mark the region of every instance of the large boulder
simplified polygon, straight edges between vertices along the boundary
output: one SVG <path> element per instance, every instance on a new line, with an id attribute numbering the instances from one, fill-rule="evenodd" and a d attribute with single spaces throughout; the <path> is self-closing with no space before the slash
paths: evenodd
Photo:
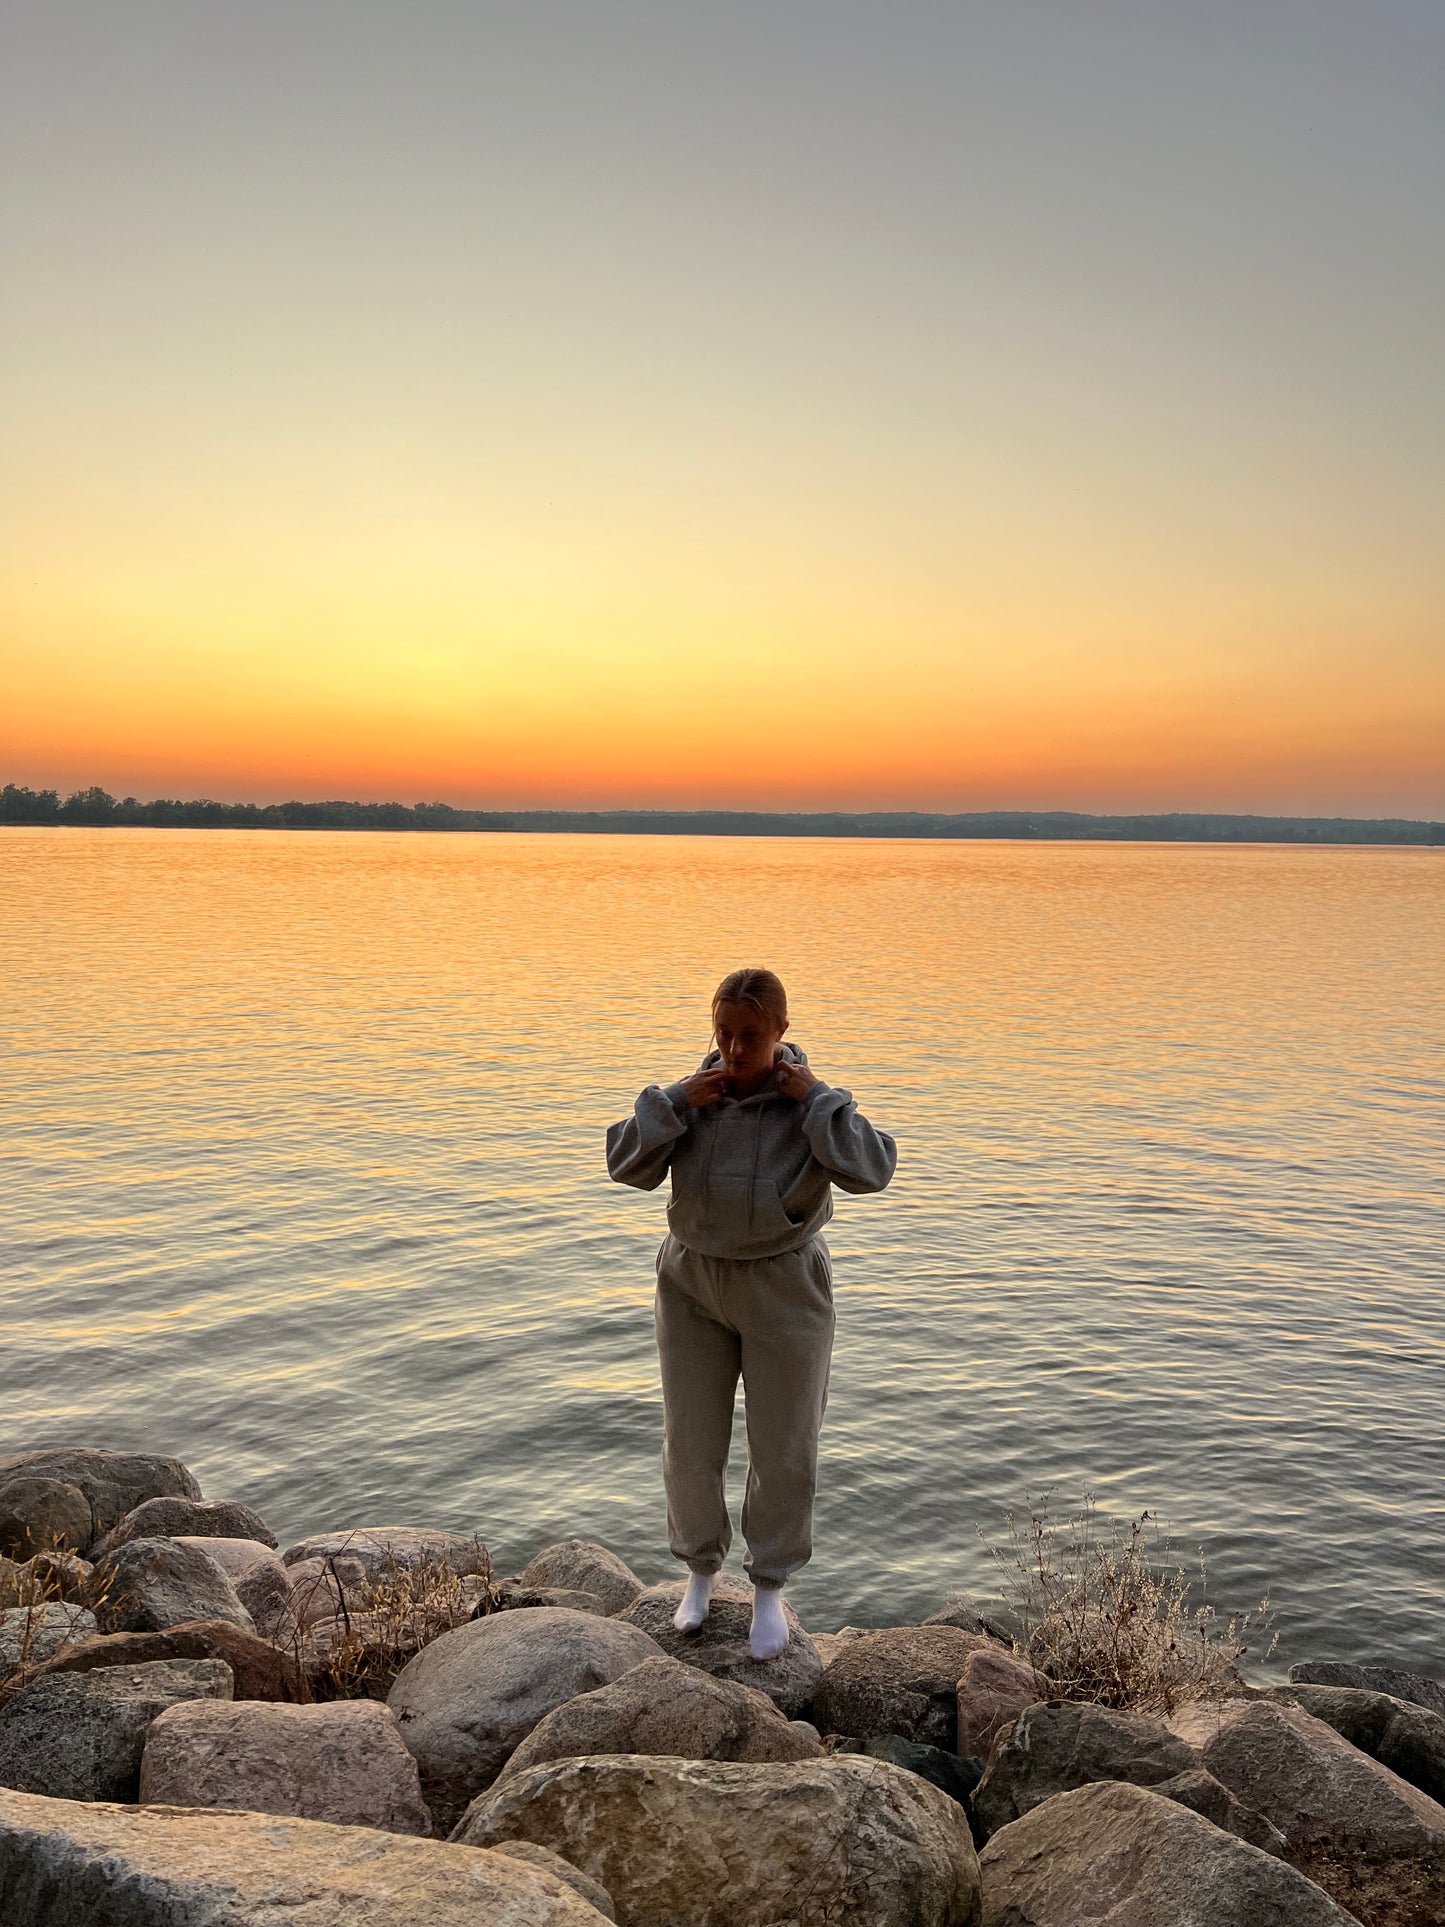
<path id="1" fill-rule="evenodd" d="M 297 1625 L 303 1629 L 343 1611 L 358 1612 L 365 1610 L 365 1600 L 374 1589 L 367 1565 L 360 1557 L 341 1554 L 298 1561 L 282 1567 L 288 1578 L 290 1610 Z"/>
<path id="2" fill-rule="evenodd" d="M 549 1712 L 566 1701 L 608 1684 L 644 1660 L 659 1656 L 658 1646 L 639 1628 L 614 1620 L 559 1609 L 541 1608 L 476 1619 L 426 1645 L 399 1673 L 387 1699 L 407 1745 L 417 1759 L 424 1792 L 439 1819 L 455 1819 L 467 1802 L 491 1785 L 513 1750 Z"/>
<path id="3" fill-rule="evenodd" d="M 1286 1838 L 1290 1860 L 1370 1927 L 1438 1927 L 1445 1914 L 1445 1809 L 1297 1706 L 1255 1699 L 1184 1708 L 1169 1723 L 1195 1749 L 1205 1767 L 1243 1802 L 1263 1813 Z"/>
<path id="4" fill-rule="evenodd" d="M 839 1647 L 822 1676 L 815 1695 L 815 1720 L 821 1730 L 863 1738 L 892 1733 L 917 1742 L 957 1750 L 958 1718 L 958 1683 L 973 1652 L 999 1650 L 987 1636 L 949 1625 L 879 1629 L 852 1638 Z"/>
<path id="5" fill-rule="evenodd" d="M 490 1611 L 501 1611 L 527 1609 L 548 1606 L 580 1611 L 604 1617 L 610 1616 L 600 1598 L 593 1593 L 561 1587 L 528 1586 L 518 1577 L 503 1580 L 495 1587 L 490 1603 Z"/>
<path id="6" fill-rule="evenodd" d="M 1053 1796 L 995 1834 L 979 1858 L 983 1887 L 983 1927 L 1157 1927 L 1357 1927 L 1348 1914 L 1288 1864 L 1224 1832 L 1198 1814 L 1144 1787 L 1105 1781 Z"/>
<path id="7" fill-rule="evenodd" d="M 472 1804 L 454 1839 L 476 1846 L 523 1838 L 551 1848 L 599 1882 L 613 1898 L 621 1927 L 771 1927 L 783 1922 L 848 1921 L 875 1927 L 969 1927 L 979 1916 L 978 1868 L 966 1818 L 954 1802 L 913 1774 L 876 1760 L 844 1757 L 780 1764 L 743 1764 L 641 1756 L 598 1756 L 546 1764 L 505 1780 Z"/>
<path id="8" fill-rule="evenodd" d="M 1335 1729 L 1347 1742 L 1368 1754 L 1438 1802 L 1445 1805 L 1445 1718 L 1422 1707 L 1386 1694 L 1350 1688 L 1303 1684 L 1265 1689 L 1265 1697 L 1295 1704 Z"/>
<path id="9" fill-rule="evenodd" d="M 343 1554 L 360 1562 L 373 1583 L 383 1581 L 400 1572 L 425 1567 L 444 1566 L 458 1575 L 489 1572 L 490 1558 L 481 1538 L 442 1530 L 397 1526 L 374 1526 L 313 1535 L 289 1546 L 280 1554 L 286 1567 Z"/>
<path id="10" fill-rule="evenodd" d="M 1204 1768 L 1192 1748 L 1155 1716 L 1089 1704 L 1043 1703 L 1030 1707 L 998 1736 L 973 1801 L 974 1818 L 986 1838 L 1054 1795 L 1096 1782 L 1117 1781 L 1150 1787 L 1264 1851 L 1277 1854 L 1285 1851 L 1285 1840 L 1264 1816 L 1248 1807 Z"/>
<path id="11" fill-rule="evenodd" d="M 24 1601 L 38 1603 L 53 1600 L 87 1606 L 90 1597 L 93 1568 L 89 1562 L 74 1555 L 56 1551 L 47 1551 L 36 1554 L 16 1570 L 18 1597 Z"/>
<path id="12" fill-rule="evenodd" d="M 998 1733 L 1032 1705 L 1048 1697 L 1047 1685 L 1028 1662 L 992 1644 L 967 1655 L 957 1687 L 957 1751 L 964 1756 L 987 1758 Z"/>
<path id="13" fill-rule="evenodd" d="M 1118 1781 L 1151 1787 L 1200 1766 L 1193 1748 L 1156 1716 L 1088 1704 L 1042 1703 L 1032 1706 L 997 1737 L 984 1777 L 974 1796 L 974 1809 L 989 1836 L 1055 1795 L 1095 1782 Z"/>
<path id="14" fill-rule="evenodd" d="M 91 1581 L 97 1624 L 103 1632 L 157 1631 L 193 1620 L 225 1620 L 253 1633 L 256 1626 L 224 1572 L 208 1554 L 172 1539 L 144 1538 L 127 1541 L 97 1565 Z"/>
<path id="15" fill-rule="evenodd" d="M 199 1501 L 202 1491 L 190 1471 L 177 1459 L 154 1454 L 121 1452 L 81 1447 L 52 1447 L 0 1455 L 0 1486 L 22 1474 L 45 1476 L 78 1488 L 91 1506 L 92 1542 L 113 1528 L 129 1512 L 150 1498 L 174 1496 Z"/>
<path id="16" fill-rule="evenodd" d="M 622 1613 L 646 1588 L 620 1557 L 598 1543 L 574 1538 L 549 1546 L 532 1558 L 519 1577 L 523 1587 L 575 1590 L 593 1594 L 600 1600 L 605 1614 Z"/>
<path id="17" fill-rule="evenodd" d="M 600 1885 L 554 1852 L 529 1841 L 507 1841 L 499 1843 L 492 1851 L 518 1859 L 540 1870 L 551 1874 L 571 1887 L 609 1921 L 616 1921 L 615 1909 L 611 1898 Z"/>
<path id="18" fill-rule="evenodd" d="M 821 1757 L 824 1751 L 811 1726 L 786 1720 L 767 1696 L 732 1681 L 717 1679 L 669 1657 L 656 1657 L 643 1661 L 607 1685 L 568 1700 L 547 1715 L 518 1746 L 502 1769 L 502 1777 L 551 1760 L 601 1754 L 635 1754 L 738 1761 L 782 1761 Z"/>
<path id="19" fill-rule="evenodd" d="M 366 1700 L 309 1706 L 251 1703 L 176 1705 L 156 1719 L 146 1739 L 140 1775 L 140 1797 L 145 1803 L 197 1807 L 230 1807 L 418 1835 L 430 1833 L 430 1818 L 421 1794 L 416 1763 L 401 1738 L 392 1715 L 377 1702 Z"/>
<path id="20" fill-rule="evenodd" d="M 17 1606 L 0 1611 L 0 1684 L 44 1664 L 66 1648 L 85 1640 L 96 1631 L 96 1619 L 89 1610 L 66 1602 L 50 1601 L 37 1605 Z"/>
<path id="21" fill-rule="evenodd" d="M 246 1812 L 89 1805 L 0 1791 L 0 1919 L 17 1927 L 70 1927 L 103 1922 L 105 1927 L 262 1927 L 285 1921 L 311 1927 L 551 1927 L 600 1927 L 604 1918 L 569 1885 L 549 1872 L 512 1857 L 361 1827 L 345 1827 Z"/>
<path id="22" fill-rule="evenodd" d="M 807 1716 L 822 1669 L 815 1647 L 785 1600 L 783 1610 L 790 1634 L 783 1654 L 762 1663 L 752 1659 L 748 1646 L 753 1589 L 734 1581 L 723 1580 L 714 1588 L 709 1615 L 697 1632 L 681 1633 L 672 1624 L 686 1582 L 667 1582 L 644 1590 L 620 1613 L 618 1621 L 644 1630 L 668 1655 L 716 1677 L 736 1681 L 765 1693 L 789 1719 Z"/>
<path id="23" fill-rule="evenodd" d="M 40 1474 L 21 1474 L 0 1482 L 0 1552 L 25 1562 L 41 1551 L 73 1552 L 87 1548 L 95 1535 L 90 1502 L 79 1488 L 67 1482 Z"/>
<path id="24" fill-rule="evenodd" d="M 150 1725 L 164 1710 L 183 1701 L 230 1699 L 233 1681 L 229 1667 L 217 1660 L 178 1660 L 100 1669 L 87 1673 L 56 1673 L 36 1679 L 0 1706 L 0 1786 L 67 1800 L 133 1802 L 138 1798 L 142 1753 Z"/>
<path id="25" fill-rule="evenodd" d="M 193 1621 L 158 1632 L 95 1634 L 92 1616 L 86 1614 L 91 1633 L 64 1644 L 50 1658 L 25 1672 L 26 1680 L 62 1671 L 86 1672 L 99 1668 L 136 1665 L 172 1659 L 220 1659 L 231 1668 L 236 1700 L 290 1701 L 308 1698 L 303 1672 L 293 1656 L 228 1621 Z"/>
<path id="26" fill-rule="evenodd" d="M 92 1555 L 97 1560 L 127 1541 L 139 1537 L 233 1538 L 256 1542 L 274 1550 L 278 1542 L 260 1514 L 248 1505 L 235 1501 L 204 1501 L 168 1496 L 149 1499 L 127 1513 L 94 1548 Z"/>
<path id="27" fill-rule="evenodd" d="M 273 1550 L 258 1541 L 237 1538 L 176 1536 L 174 1543 L 195 1549 L 218 1565 L 229 1579 L 243 1608 L 249 1613 L 257 1631 L 264 1636 L 281 1639 L 293 1636 L 297 1628 L 291 1604 L 292 1588 L 290 1574 Z"/>
<path id="28" fill-rule="evenodd" d="M 1445 1680 L 1390 1666 L 1360 1665 L 1332 1662 L 1305 1662 L 1291 1666 L 1289 1678 L 1292 1684 L 1328 1685 L 1383 1693 L 1424 1707 L 1445 1717 Z"/>

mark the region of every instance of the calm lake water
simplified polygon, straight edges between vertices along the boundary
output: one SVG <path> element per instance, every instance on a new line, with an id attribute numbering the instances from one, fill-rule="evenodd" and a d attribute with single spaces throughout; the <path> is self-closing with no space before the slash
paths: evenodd
<path id="1" fill-rule="evenodd" d="M 381 1521 L 480 1530 L 506 1572 L 559 1535 L 599 1536 L 650 1577 L 667 1576 L 650 1290 L 665 1201 L 605 1181 L 602 1133 L 644 1083 L 685 1073 L 706 1047 L 710 987 L 738 962 L 772 964 L 790 986 L 796 1041 L 901 1143 L 897 1183 L 883 1199 L 841 1199 L 831 1231 L 840 1319 L 813 1563 L 790 1594 L 815 1627 L 921 1616 L 956 1587 L 987 1596 L 1004 1512 L 1051 1488 L 1065 1510 L 1088 1488 L 1113 1515 L 1157 1508 L 1186 1553 L 1204 1547 L 1215 1601 L 1240 1606 L 1270 1591 L 1281 1638 L 1268 1672 L 1306 1656 L 1445 1663 L 1445 1213 L 1445 851 L 720 839 L 0 830 L 6 1173 L 0 1200 L 0 1448 L 62 1439 L 182 1455 L 211 1495 L 255 1501 L 281 1535 Z"/>

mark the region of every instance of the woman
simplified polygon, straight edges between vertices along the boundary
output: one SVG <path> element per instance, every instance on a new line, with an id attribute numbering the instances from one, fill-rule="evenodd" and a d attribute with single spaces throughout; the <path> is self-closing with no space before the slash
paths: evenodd
<path id="1" fill-rule="evenodd" d="M 784 986 L 770 970 L 734 970 L 719 986 L 712 1002 L 713 1047 L 693 1075 L 667 1087 L 650 1086 L 638 1096 L 632 1116 L 607 1130 L 607 1162 L 612 1179 L 650 1191 L 671 1171 L 670 1227 L 657 1258 L 656 1322 L 665 1408 L 664 1470 L 670 1548 L 692 1574 L 673 1622 L 683 1632 L 700 1628 L 732 1537 L 724 1485 L 737 1380 L 743 1381 L 750 1466 L 741 1520 L 754 1596 L 749 1649 L 758 1661 L 776 1657 L 788 1642 L 780 1591 L 792 1573 L 809 1560 L 818 1435 L 826 1402 L 834 1323 L 829 1252 L 819 1233 L 832 1213 L 832 1185 L 854 1194 L 882 1191 L 897 1166 L 895 1141 L 859 1115 L 850 1093 L 819 1081 L 801 1050 L 783 1040 L 789 1024 Z"/>

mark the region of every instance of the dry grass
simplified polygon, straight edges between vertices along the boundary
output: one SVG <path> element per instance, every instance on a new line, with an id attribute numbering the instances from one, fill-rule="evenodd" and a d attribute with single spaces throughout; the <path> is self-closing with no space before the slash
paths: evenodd
<path id="1" fill-rule="evenodd" d="M 1243 1685 L 1236 1662 L 1264 1636 L 1273 1650 L 1268 1599 L 1252 1609 L 1221 1618 L 1206 1600 L 1203 1554 L 1194 1573 L 1185 1571 L 1156 1515 L 1146 1512 L 1126 1525 L 1101 1519 L 1093 1495 L 1085 1493 L 1081 1511 L 1062 1521 L 1050 1511 L 1048 1496 L 1024 1519 L 1008 1514 L 1006 1544 L 988 1548 L 1002 1575 L 1005 1601 L 1020 1630 L 1020 1647 L 1059 1699 L 1165 1713 L 1181 1702 L 1230 1698 Z"/>
<path id="2" fill-rule="evenodd" d="M 375 1577 L 347 1585 L 336 1561 L 346 1557 L 344 1546 L 329 1563 L 338 1613 L 279 1641 L 297 1660 L 318 1699 L 385 1698 L 395 1677 L 414 1655 L 433 1640 L 495 1607 L 496 1593 L 492 1562 L 485 1544 L 475 1538 L 467 1572 L 445 1559 L 426 1556 L 413 1566 L 399 1563 L 388 1553 Z"/>

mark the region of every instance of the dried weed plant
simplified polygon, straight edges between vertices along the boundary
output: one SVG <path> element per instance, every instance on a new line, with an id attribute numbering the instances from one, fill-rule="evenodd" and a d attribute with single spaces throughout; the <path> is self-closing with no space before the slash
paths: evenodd
<path id="1" fill-rule="evenodd" d="M 328 1561 L 330 1581 L 339 1607 L 336 1614 L 276 1640 L 297 1660 L 314 1696 L 319 1699 L 385 1698 L 398 1673 L 415 1654 L 438 1637 L 495 1609 L 497 1594 L 490 1552 L 478 1537 L 473 1539 L 471 1551 L 461 1563 L 426 1553 L 413 1565 L 400 1562 L 388 1550 L 376 1575 L 348 1586 L 336 1562 L 347 1555 L 344 1544 Z"/>
<path id="2" fill-rule="evenodd" d="M 1163 1713 L 1184 1702 L 1218 1700 L 1236 1695 L 1244 1685 L 1236 1662 L 1267 1634 L 1266 1654 L 1274 1649 L 1268 1598 L 1249 1610 L 1220 1617 L 1205 1598 L 1205 1567 L 1201 1551 L 1196 1578 L 1178 1559 L 1159 1517 L 1148 1510 L 1126 1524 L 1102 1519 L 1093 1495 L 1085 1492 L 1081 1511 L 1062 1521 L 1051 1511 L 1049 1494 L 1024 1518 L 1007 1513 L 1005 1545 L 986 1545 L 1001 1574 L 1005 1600 L 1020 1629 L 1020 1649 L 1049 1684 L 1051 1698 Z"/>

